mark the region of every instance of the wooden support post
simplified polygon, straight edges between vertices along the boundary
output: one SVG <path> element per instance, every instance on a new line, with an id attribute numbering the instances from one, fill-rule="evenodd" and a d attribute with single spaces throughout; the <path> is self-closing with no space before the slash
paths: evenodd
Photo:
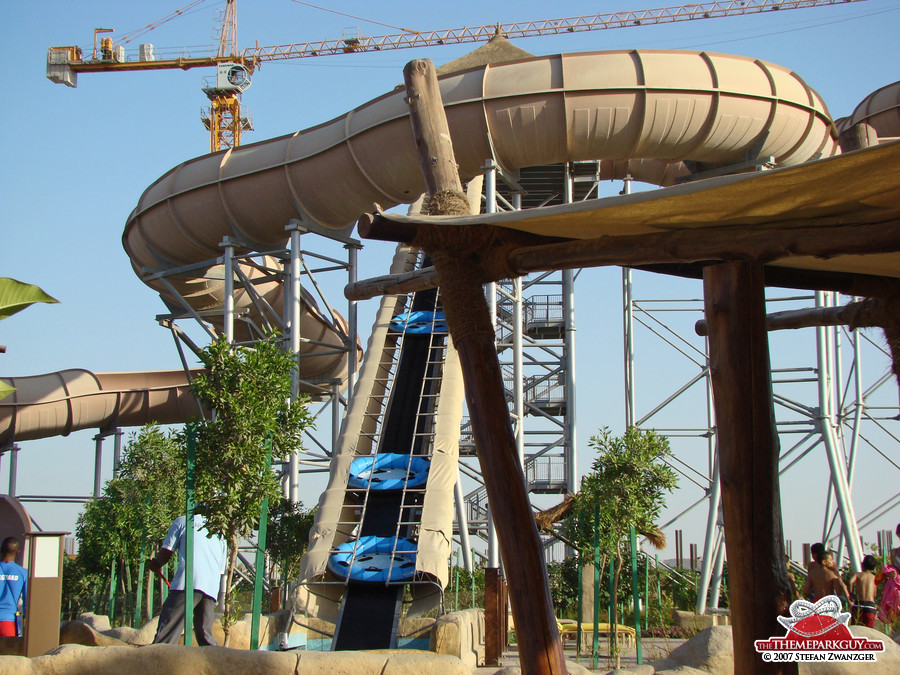
<path id="1" fill-rule="evenodd" d="M 502 634 L 503 623 L 502 616 L 506 609 L 501 602 L 500 573 L 499 567 L 485 568 L 485 666 L 499 666 L 502 655 L 505 638 Z"/>
<path id="2" fill-rule="evenodd" d="M 507 576 L 521 664 L 524 673 L 563 675 L 566 667 L 552 604 L 542 547 L 531 510 L 506 403 L 491 321 L 483 290 L 485 273 L 482 267 L 491 239 L 486 228 L 423 226 L 415 243 L 431 255 L 440 280 L 441 298 L 450 333 L 459 355 L 478 456 L 497 532 L 501 556 Z M 429 197 L 425 207 L 429 214 L 466 212 L 468 208 L 461 186 L 434 67 L 429 60 L 414 60 L 404 70 L 412 126 Z"/>
<path id="3" fill-rule="evenodd" d="M 704 271 L 705 314 L 708 323 L 710 360 L 716 417 L 726 548 L 729 566 L 729 601 L 732 619 L 735 673 L 797 673 L 797 663 L 766 663 L 755 650 L 754 641 L 784 633 L 775 617 L 787 610 L 791 599 L 784 559 L 778 476 L 779 448 L 775 425 L 767 335 L 762 264 L 754 262 L 729 262 L 707 266 Z"/>

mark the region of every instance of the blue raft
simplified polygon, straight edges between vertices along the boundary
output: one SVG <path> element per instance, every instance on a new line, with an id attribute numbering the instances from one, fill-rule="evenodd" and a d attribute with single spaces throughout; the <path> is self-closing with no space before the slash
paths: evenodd
<path id="1" fill-rule="evenodd" d="M 443 312 L 437 312 L 420 310 L 407 313 L 403 313 L 396 316 L 392 319 L 390 326 L 392 330 L 400 333 L 419 334 L 444 333 L 448 330 Z"/>
<path id="2" fill-rule="evenodd" d="M 350 487 L 375 490 L 397 490 L 405 487 L 410 488 L 421 487 L 427 482 L 430 465 L 430 460 L 424 457 L 406 454 L 386 453 L 380 453 L 376 455 L 359 456 L 352 461 L 348 481 Z"/>
<path id="3" fill-rule="evenodd" d="M 357 540 L 351 540 L 337 547 L 328 559 L 327 568 L 336 575 L 358 581 L 369 582 L 400 582 L 412 579 L 415 574 L 416 556 L 417 545 L 408 539 L 402 538 L 398 540 L 392 537 L 365 536 Z"/>

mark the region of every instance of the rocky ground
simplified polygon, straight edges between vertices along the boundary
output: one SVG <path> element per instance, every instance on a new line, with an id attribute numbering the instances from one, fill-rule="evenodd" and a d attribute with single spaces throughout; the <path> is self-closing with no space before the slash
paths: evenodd
<path id="1" fill-rule="evenodd" d="M 215 647 L 205 648 L 164 645 L 149 645 L 156 627 L 149 624 L 139 630 L 128 628 L 110 629 L 104 617 L 84 616 L 86 620 L 64 623 L 61 632 L 61 646 L 40 657 L 30 659 L 16 655 L 20 643 L 12 638 L 0 638 L 0 673 L 12 675 L 96 675 L 194 673 L 283 673 L 314 672 L 318 675 L 349 675 L 375 673 L 390 675 L 468 674 L 474 672 L 455 657 L 417 651 L 388 650 L 338 653 L 297 651 L 281 652 L 249 651 L 249 627 L 237 626 L 234 637 L 234 648 Z M 644 663 L 637 666 L 634 649 L 623 651 L 620 670 L 609 670 L 604 656 L 597 670 L 586 669 L 589 659 L 582 657 L 579 664 L 569 662 L 569 675 L 582 675 L 589 672 L 617 673 L 639 675 L 699 675 L 711 673 L 732 673 L 734 669 L 731 627 L 720 626 L 706 629 L 690 640 L 651 639 L 643 643 Z M 871 675 L 900 673 L 900 645 L 876 630 L 853 626 L 854 636 L 885 640 L 885 651 L 878 654 L 878 663 L 825 663 L 800 665 L 800 675 L 850 675 L 856 673 Z M 474 669 L 475 675 L 515 675 L 521 672 L 515 651 L 505 654 L 500 667 Z"/>

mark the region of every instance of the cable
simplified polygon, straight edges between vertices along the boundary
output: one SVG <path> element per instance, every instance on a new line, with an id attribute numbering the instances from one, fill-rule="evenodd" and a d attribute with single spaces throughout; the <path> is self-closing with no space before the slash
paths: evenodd
<path id="1" fill-rule="evenodd" d="M 327 12 L 363 21 L 369 23 L 375 24 L 413 34 L 418 34 L 421 32 L 389 24 L 365 18 L 312 4 L 301 0 L 292 0 L 293 2 L 316 9 Z"/>

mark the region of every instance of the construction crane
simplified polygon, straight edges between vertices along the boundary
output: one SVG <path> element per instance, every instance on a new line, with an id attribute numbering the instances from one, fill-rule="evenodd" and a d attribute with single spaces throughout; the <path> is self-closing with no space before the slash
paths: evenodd
<path id="1" fill-rule="evenodd" d="M 83 50 L 76 46 L 49 47 L 47 58 L 47 76 L 51 81 L 76 87 L 78 73 L 216 67 L 216 76 L 204 79 L 202 89 L 212 102 L 202 116 L 205 125 L 210 131 L 211 151 L 239 145 L 242 131 L 252 129 L 250 118 L 241 111 L 240 95 L 249 86 L 254 69 L 263 62 L 302 58 L 481 42 L 500 34 L 510 39 L 631 27 L 844 4 L 864 0 L 727 0 L 662 8 L 617 12 L 584 16 L 420 32 L 414 31 L 374 37 L 348 36 L 338 40 L 255 47 L 237 51 L 236 0 L 227 0 L 217 54 L 213 56 L 192 56 L 183 49 L 176 58 L 157 58 L 151 44 L 140 44 L 136 54 L 126 54 L 124 46 L 107 37 L 101 38 L 98 54 L 97 35 L 113 31 L 103 28 L 95 29 L 93 49 L 89 58 L 85 58 Z M 144 32 L 179 14 L 203 0 L 196 0 L 192 4 L 147 27 Z"/>

